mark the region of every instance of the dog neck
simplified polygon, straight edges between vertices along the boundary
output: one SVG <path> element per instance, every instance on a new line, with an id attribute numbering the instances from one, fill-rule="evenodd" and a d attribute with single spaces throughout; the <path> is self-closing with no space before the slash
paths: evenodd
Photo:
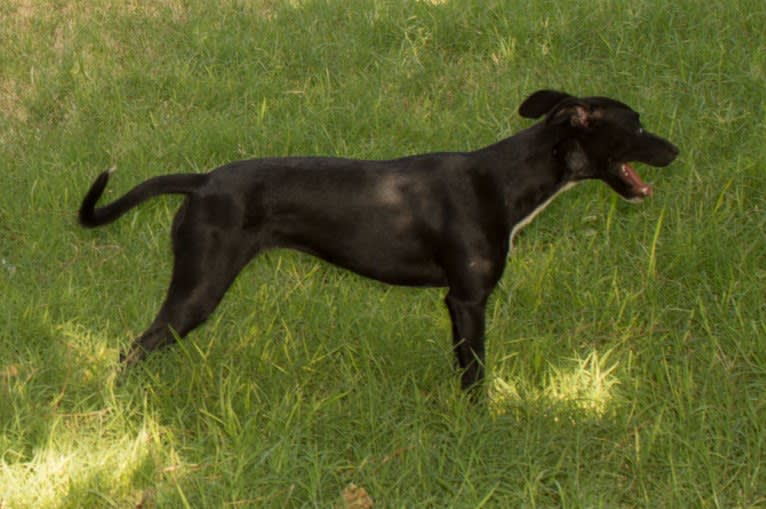
<path id="1" fill-rule="evenodd" d="M 525 216 L 513 226 L 510 235 L 510 244 L 513 248 L 515 235 L 522 229 L 533 221 L 537 215 L 541 212 L 557 197 L 564 192 L 574 187 L 574 186 L 580 182 L 574 181 L 569 181 L 560 187 L 541 203 L 534 208 Z"/>
<path id="2" fill-rule="evenodd" d="M 566 130 L 556 126 L 549 126 L 539 123 L 517 134 L 490 147 L 502 162 L 500 170 L 503 176 L 505 200 L 508 220 L 511 226 L 510 237 L 511 247 L 516 234 L 535 219 L 556 197 L 575 186 L 579 182 L 573 179 L 581 166 L 587 163 L 587 156 L 577 142 L 568 137 Z M 529 147 L 534 147 L 534 151 L 530 151 Z"/>

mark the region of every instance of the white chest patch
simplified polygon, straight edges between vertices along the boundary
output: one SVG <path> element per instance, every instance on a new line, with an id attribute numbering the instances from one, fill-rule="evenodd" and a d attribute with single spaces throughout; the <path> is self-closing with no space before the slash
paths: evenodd
<path id="1" fill-rule="evenodd" d="M 564 192 L 572 188 L 580 182 L 568 182 L 560 188 L 546 200 L 520 221 L 513 226 L 510 236 L 510 240 L 511 250 L 513 247 L 513 240 L 516 234 L 523 228 L 532 222 L 537 215 L 543 210 L 558 196 Z"/>

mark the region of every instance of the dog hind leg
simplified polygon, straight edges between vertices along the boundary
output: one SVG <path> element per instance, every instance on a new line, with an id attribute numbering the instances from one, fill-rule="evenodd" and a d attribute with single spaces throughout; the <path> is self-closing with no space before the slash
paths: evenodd
<path id="1" fill-rule="evenodd" d="M 174 266 L 170 285 L 165 300 L 152 324 L 120 357 L 122 363 L 132 365 L 144 358 L 147 353 L 173 344 L 176 339 L 183 337 L 205 321 L 215 309 L 240 271 L 255 254 L 255 249 L 248 250 L 243 244 L 240 232 L 221 231 L 207 228 L 187 228 L 183 224 L 174 230 Z"/>

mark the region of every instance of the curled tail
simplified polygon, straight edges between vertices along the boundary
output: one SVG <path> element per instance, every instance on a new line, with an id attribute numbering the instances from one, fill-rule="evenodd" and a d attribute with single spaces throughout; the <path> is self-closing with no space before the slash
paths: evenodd
<path id="1" fill-rule="evenodd" d="M 188 194 L 194 191 L 206 183 L 208 178 L 207 174 L 181 174 L 160 176 L 149 179 L 138 185 L 110 204 L 97 208 L 95 206 L 107 185 L 112 170 L 105 171 L 99 175 L 86 194 L 79 209 L 79 221 L 82 226 L 90 228 L 110 223 L 114 221 L 131 209 L 149 198 L 164 194 Z"/>

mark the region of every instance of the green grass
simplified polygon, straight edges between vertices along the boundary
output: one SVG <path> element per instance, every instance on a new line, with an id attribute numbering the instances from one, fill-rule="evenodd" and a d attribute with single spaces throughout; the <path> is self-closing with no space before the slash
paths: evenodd
<path id="1" fill-rule="evenodd" d="M 0 289 L 0 508 L 347 507 L 341 493 L 352 482 L 368 491 L 376 507 L 722 507 L 766 507 L 766 172 L 766 7 L 758 0 L 590 2 L 326 0 L 90 2 L 5 0 L 0 7 Z M 647 127 L 680 145 L 682 156 L 667 169 L 640 168 L 656 195 L 641 206 L 626 205 L 601 183 L 583 185 L 559 199 L 524 232 L 488 308 L 488 405 L 474 406 L 458 390 L 442 291 L 386 287 L 289 251 L 265 253 L 245 270 L 207 325 L 122 378 L 115 376 L 117 353 L 149 324 L 164 294 L 170 270 L 169 226 L 179 198 L 157 198 L 111 226 L 87 232 L 76 225 L 75 212 L 88 185 L 101 169 L 119 166 L 106 195 L 112 199 L 147 177 L 173 171 L 203 171 L 237 158 L 312 153 L 381 159 L 415 152 L 479 148 L 529 125 L 515 113 L 525 95 L 544 87 L 617 97 L 640 111 Z"/>

